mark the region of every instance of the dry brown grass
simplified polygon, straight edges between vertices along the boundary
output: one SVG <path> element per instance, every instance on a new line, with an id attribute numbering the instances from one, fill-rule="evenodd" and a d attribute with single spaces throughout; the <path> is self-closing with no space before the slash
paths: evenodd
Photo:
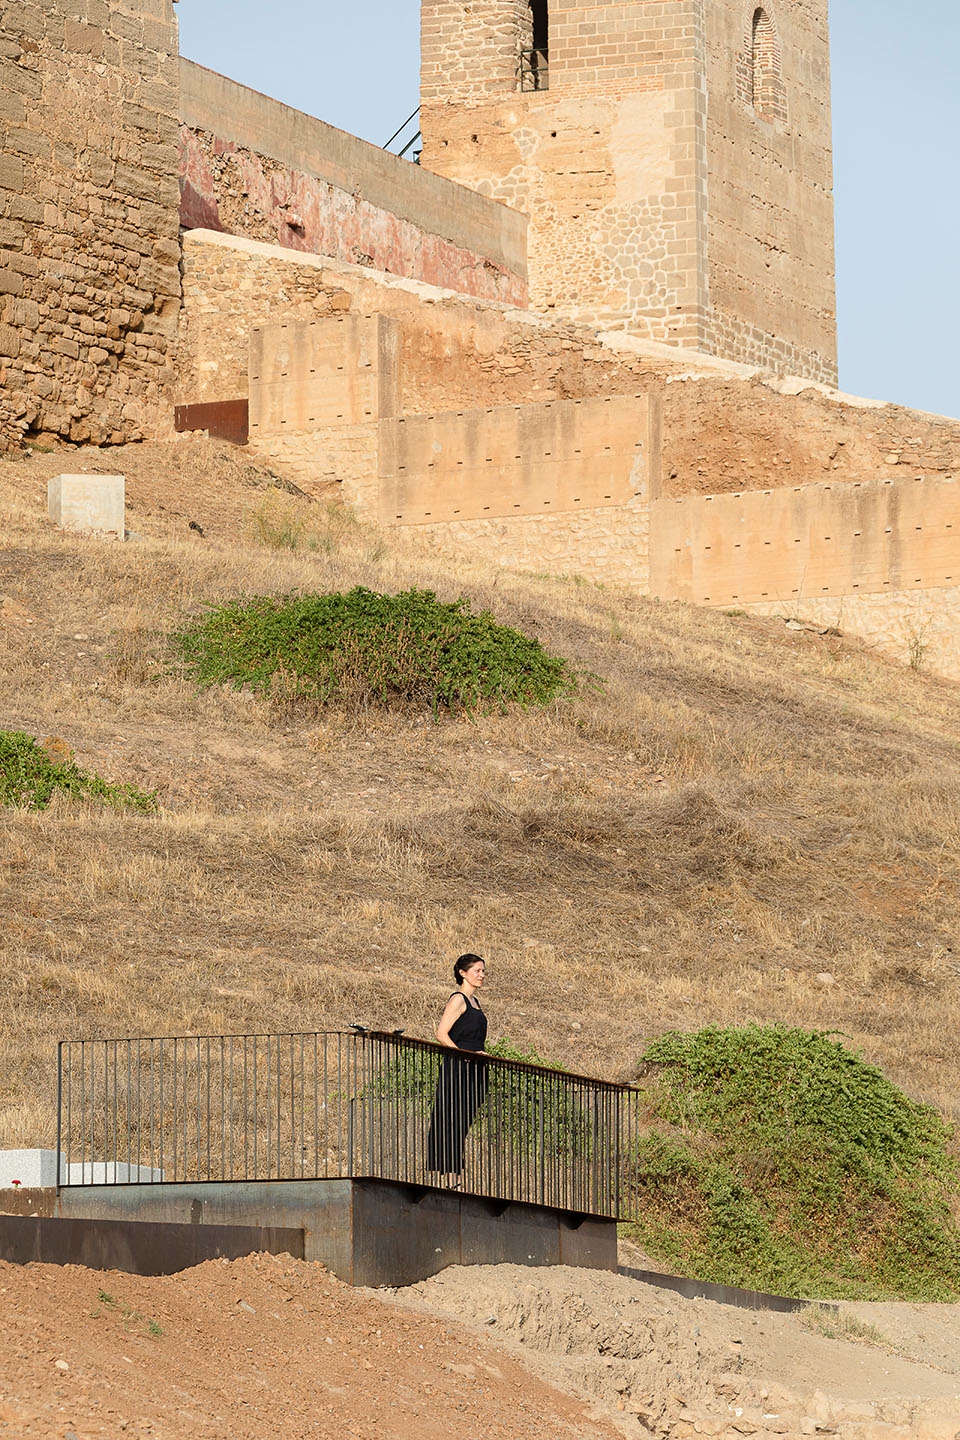
<path id="1" fill-rule="evenodd" d="M 0 618 L 1 725 L 64 738 L 86 766 L 160 791 L 160 817 L 133 818 L 66 805 L 41 814 L 1 812 L 4 934 L 0 943 L 0 1147 L 51 1141 L 55 1042 L 59 1037 L 338 1026 L 354 1020 L 430 1035 L 455 954 L 473 948 L 491 959 L 488 1005 L 494 1031 L 582 1071 L 629 1075 L 645 1038 L 668 1028 L 775 1020 L 844 1031 L 906 1088 L 960 1115 L 958 958 L 958 689 L 883 661 L 844 641 L 789 633 L 781 625 L 658 603 L 571 580 L 515 576 L 384 536 L 271 492 L 270 480 L 239 453 L 197 443 L 131 449 L 102 468 L 126 470 L 135 544 L 109 545 L 58 535 L 43 518 L 46 476 L 102 457 L 47 455 L 0 466 L 0 589 L 34 620 Z M 427 584 L 445 598 L 464 593 L 606 679 L 606 690 L 547 711 L 433 725 L 424 714 L 274 712 L 245 694 L 195 691 L 164 667 L 163 635 L 185 611 L 233 594 L 357 585 L 385 588 Z M 300 549 L 264 547 L 265 538 L 289 521 Z"/>

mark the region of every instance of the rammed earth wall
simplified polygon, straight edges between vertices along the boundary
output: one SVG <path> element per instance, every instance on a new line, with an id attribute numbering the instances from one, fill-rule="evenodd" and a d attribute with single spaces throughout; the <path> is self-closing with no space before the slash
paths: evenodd
<path id="1" fill-rule="evenodd" d="M 173 0 L 8 0 L 0 11 L 0 448 L 34 432 L 54 433 L 76 442 L 118 442 L 158 433 L 167 421 L 180 300 L 177 186 L 176 180 L 179 68 Z"/>
<path id="2" fill-rule="evenodd" d="M 527 303 L 526 216 L 430 173 L 409 162 L 188 61 L 181 61 L 181 137 L 180 146 L 181 220 L 185 228 L 211 229 L 359 264 L 481 298 L 521 305 Z"/>

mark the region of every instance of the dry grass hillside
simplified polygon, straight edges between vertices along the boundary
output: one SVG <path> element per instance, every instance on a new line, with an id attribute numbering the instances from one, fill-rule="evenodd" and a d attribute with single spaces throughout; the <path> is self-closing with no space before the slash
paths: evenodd
<path id="1" fill-rule="evenodd" d="M 49 453 L 0 464 L 0 726 L 64 740 L 84 767 L 160 791 L 158 816 L 122 815 L 69 802 L 40 813 L 1 810 L 4 920 L 0 951 L 0 1147 L 52 1141 L 55 1043 L 59 1037 L 333 1027 L 355 1020 L 430 1035 L 456 953 L 472 948 L 488 956 L 491 1030 L 580 1071 L 629 1076 L 646 1038 L 670 1027 L 777 1020 L 844 1031 L 907 1090 L 960 1115 L 960 959 L 953 953 L 960 907 L 960 711 L 956 686 L 887 663 L 842 637 L 790 631 L 783 624 L 660 604 L 563 576 L 519 577 L 470 562 L 459 565 L 281 492 L 240 452 L 197 441 L 111 453 Z M 430 585 L 445 599 L 464 593 L 606 681 L 605 689 L 544 711 L 433 723 L 427 713 L 277 711 L 247 694 L 196 690 L 173 672 L 162 638 L 187 612 L 236 594 L 357 585 L 388 589 Z M 122 469 L 128 478 L 130 544 L 102 543 L 58 534 L 45 518 L 46 477 L 78 468 Z"/>

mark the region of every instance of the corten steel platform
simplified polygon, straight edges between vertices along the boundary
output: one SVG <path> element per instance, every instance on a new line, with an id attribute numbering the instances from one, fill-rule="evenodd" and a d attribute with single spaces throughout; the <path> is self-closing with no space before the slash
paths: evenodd
<path id="1" fill-rule="evenodd" d="M 221 1226 L 257 1226 L 303 1233 L 303 1259 L 320 1262 L 348 1284 L 376 1287 L 412 1284 L 451 1265 L 511 1263 L 533 1265 L 562 1264 L 601 1269 L 617 1270 L 617 1222 L 576 1215 L 533 1204 L 513 1203 L 386 1181 L 366 1179 L 307 1180 L 63 1187 L 54 1208 L 63 1219 L 107 1219 Z"/>

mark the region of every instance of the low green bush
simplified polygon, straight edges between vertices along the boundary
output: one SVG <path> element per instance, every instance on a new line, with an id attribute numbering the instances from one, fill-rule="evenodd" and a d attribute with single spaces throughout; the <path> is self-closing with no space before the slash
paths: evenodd
<path id="1" fill-rule="evenodd" d="M 543 705 L 576 692 L 576 678 L 567 661 L 548 654 L 537 641 L 498 623 L 488 611 L 472 612 L 467 598 L 441 603 L 433 592 L 413 589 L 393 596 L 357 587 L 347 593 L 306 594 L 240 599 L 215 608 L 183 628 L 172 639 L 187 670 L 202 687 L 222 682 L 288 702 L 310 699 L 324 704 L 335 699 L 387 703 L 395 700 L 428 704 L 436 715 L 439 709 L 474 711 L 494 707 Z"/>
<path id="2" fill-rule="evenodd" d="M 631 1233 L 660 1259 L 700 1278 L 788 1294 L 825 1298 L 949 1300 L 960 1296 L 960 1234 L 952 1214 L 958 1177 L 951 1130 L 931 1108 L 912 1100 L 832 1033 L 752 1025 L 742 1029 L 709 1028 L 694 1034 L 669 1033 L 650 1044 L 642 1057 L 654 1126 L 636 1145 L 625 1179 L 638 1220 Z"/>
<path id="3" fill-rule="evenodd" d="M 34 738 L 24 732 L 0 730 L 0 804 L 39 811 L 47 808 L 56 793 L 100 802 L 115 808 L 149 813 L 158 810 L 156 792 L 147 792 L 129 784 L 109 783 L 96 774 L 84 771 L 73 762 L 72 753 L 64 749 L 63 758 L 50 752 Z"/>

